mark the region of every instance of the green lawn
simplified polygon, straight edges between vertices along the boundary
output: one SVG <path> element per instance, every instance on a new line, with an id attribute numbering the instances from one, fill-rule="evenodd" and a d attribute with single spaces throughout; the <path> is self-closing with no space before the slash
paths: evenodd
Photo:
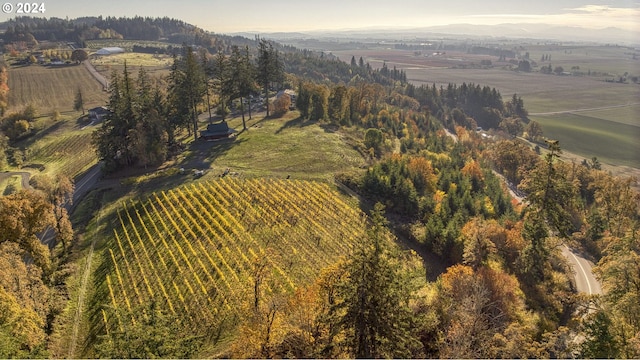
<path id="1" fill-rule="evenodd" d="M 548 138 L 559 140 L 562 148 L 584 157 L 589 158 L 595 156 L 603 162 L 611 164 L 628 166 L 640 168 L 640 127 L 583 115 L 573 114 L 560 114 L 562 115 L 532 117 L 532 119 L 540 123 L 543 127 L 544 135 Z"/>

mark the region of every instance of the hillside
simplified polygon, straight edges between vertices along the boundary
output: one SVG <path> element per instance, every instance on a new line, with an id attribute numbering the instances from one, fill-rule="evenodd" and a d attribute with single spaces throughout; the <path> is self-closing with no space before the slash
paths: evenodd
<path id="1" fill-rule="evenodd" d="M 205 47 L 213 52 L 220 50 L 227 52 L 232 44 L 242 46 L 251 44 L 252 40 L 243 37 L 214 34 L 205 31 L 195 26 L 176 19 L 172 19 L 168 17 L 159 18 L 139 17 L 104 17 L 100 16 L 74 19 L 44 18 L 36 17 L 16 17 L 0 24 L 0 28 L 5 30 L 2 36 L 6 44 L 23 42 L 28 46 L 33 46 L 41 42 L 68 42 L 75 43 L 80 47 L 85 47 L 86 42 L 103 39 L 124 40 L 137 40 L 155 42 L 160 41 L 178 46 L 184 43 Z"/>
<path id="2" fill-rule="evenodd" d="M 99 338 L 124 326 L 132 320 L 122 315 L 153 303 L 168 314 L 186 321 L 185 326 L 196 330 L 191 335 L 210 335 L 217 333 L 226 338 L 245 310 L 271 298 L 289 293 L 302 286 L 313 282 L 321 270 L 353 252 L 364 234 L 365 218 L 363 213 L 348 203 L 325 183 L 294 180 L 227 178 L 197 182 L 170 190 L 147 195 L 142 199 L 124 202 L 111 217 L 102 220 L 107 226 L 105 242 L 100 246 L 102 263 L 96 273 L 97 290 L 91 302 L 92 324 L 90 337 Z M 89 352 L 75 354 L 83 357 L 95 355 Z"/>
<path id="3" fill-rule="evenodd" d="M 25 58 L 12 64 L 20 99 L 10 109 L 32 104 L 3 118 L 0 144 L 13 173 L 5 175 L 6 196 L 0 197 L 0 306 L 7 315 L 0 322 L 0 357 L 193 358 L 472 358 L 633 357 L 640 353 L 636 346 L 640 297 L 637 283 L 639 198 L 631 188 L 635 180 L 612 177 L 595 157 L 581 163 L 562 160 L 563 141 L 545 138 L 518 93 L 504 98 L 498 89 L 479 83 L 411 83 L 406 73 L 384 60 L 376 67 L 352 55 L 350 64 L 332 56 L 305 51 L 280 52 L 284 47 L 256 37 L 251 50 L 216 42 L 216 36 L 189 29 L 168 36 L 188 39 L 170 65 L 168 54 L 128 53 L 93 60 L 105 73 L 111 71 L 106 117 L 90 122 L 78 112 L 53 107 L 72 101 L 78 88 L 94 96 L 81 66 L 50 67 L 26 64 Z M 109 40 L 78 39 L 94 48 L 110 45 L 163 47 L 168 38 L 135 41 L 124 37 L 156 38 L 162 32 L 162 19 L 92 19 L 93 25 L 65 21 L 14 26 L 9 33 L 23 39 L 10 46 L 41 46 L 31 32 L 55 24 Z M 581 293 L 567 256 L 592 258 L 605 290 L 597 299 Z M 69 88 L 46 88 L 60 93 L 60 99 L 28 87 L 42 69 L 52 71 L 41 76 Z M 16 180 L 29 178 L 23 167 L 33 174 L 29 191 L 17 191 Z M 473 68 L 480 73 L 501 71 L 526 76 L 519 71 Z M 539 74 L 562 83 L 565 75 Z M 204 44 L 209 53 L 189 44 Z M 80 175 L 98 160 L 87 176 Z M 78 190 L 64 175 L 75 178 Z"/>
<path id="4" fill-rule="evenodd" d="M 21 67 L 12 66 L 8 71 L 9 99 L 9 109 L 14 111 L 19 110 L 28 105 L 33 105 L 40 115 L 50 115 L 53 111 L 66 112 L 73 111 L 73 101 L 78 91 L 82 93 L 85 109 L 104 105 L 109 95 L 103 91 L 102 86 L 83 65 L 77 65 L 58 67 L 46 67 L 33 65 Z"/>

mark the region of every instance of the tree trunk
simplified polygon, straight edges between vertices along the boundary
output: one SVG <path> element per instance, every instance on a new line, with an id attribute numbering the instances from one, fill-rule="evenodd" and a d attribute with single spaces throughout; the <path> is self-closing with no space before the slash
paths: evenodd
<path id="1" fill-rule="evenodd" d="M 242 96 L 240 97 L 241 105 L 242 120 L 243 126 L 243 130 L 244 130 L 248 129 L 246 127 L 245 116 L 244 99 Z"/>
<path id="2" fill-rule="evenodd" d="M 266 117 L 269 117 L 269 106 L 268 89 L 268 82 L 265 82 L 264 86 L 265 96 L 266 115 Z"/>
<path id="3" fill-rule="evenodd" d="M 193 128 L 194 142 L 197 141 L 198 133 L 197 135 L 198 127 L 198 121 L 196 107 L 195 100 L 192 105 L 193 119 Z"/>
<path id="4" fill-rule="evenodd" d="M 207 86 L 206 92 L 207 100 L 207 104 L 209 115 L 209 123 L 213 122 L 212 121 L 212 115 L 211 111 L 210 96 L 208 87 L 208 83 Z"/>

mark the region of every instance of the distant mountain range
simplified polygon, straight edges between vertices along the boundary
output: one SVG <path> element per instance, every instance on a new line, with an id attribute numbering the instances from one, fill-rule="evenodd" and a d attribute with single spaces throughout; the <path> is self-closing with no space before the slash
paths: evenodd
<path id="1" fill-rule="evenodd" d="M 612 27 L 601 29 L 543 24 L 513 23 L 507 23 L 496 25 L 453 24 L 449 25 L 413 28 L 374 28 L 324 30 L 301 32 L 283 32 L 265 33 L 261 32 L 260 35 L 278 40 L 295 39 L 326 38 L 375 39 L 392 39 L 396 40 L 423 39 L 427 37 L 452 35 L 473 38 L 482 37 L 531 39 L 561 41 L 573 41 L 632 45 L 636 46 L 640 45 L 640 31 L 631 31 Z M 250 37 L 259 32 L 243 32 L 235 34 Z"/>

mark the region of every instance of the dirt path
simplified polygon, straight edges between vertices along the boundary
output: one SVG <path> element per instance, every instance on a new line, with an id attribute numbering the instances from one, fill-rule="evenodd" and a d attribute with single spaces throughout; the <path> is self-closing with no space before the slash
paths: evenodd
<path id="1" fill-rule="evenodd" d="M 592 108 L 587 108 L 568 110 L 548 112 L 534 113 L 529 113 L 529 116 L 546 116 L 551 115 L 568 114 L 573 113 L 584 112 L 604 110 L 619 108 L 628 107 L 632 106 L 639 105 L 640 103 L 636 102 L 637 103 L 631 103 L 616 105 Z"/>
<path id="2" fill-rule="evenodd" d="M 93 253 L 97 237 L 94 236 L 88 253 L 81 284 L 79 290 L 77 306 L 73 324 L 72 335 L 72 339 L 69 345 L 69 349 L 68 358 L 78 358 L 75 354 L 80 324 L 82 317 L 85 298 L 87 290 L 87 287 L 91 273 Z M 99 218 L 98 222 L 100 222 Z"/>
<path id="3" fill-rule="evenodd" d="M 85 60 L 86 61 L 83 61 L 84 66 L 85 66 L 96 80 L 103 86 L 103 90 L 107 91 L 108 89 L 108 83 L 107 79 L 96 70 L 89 60 Z"/>
<path id="4" fill-rule="evenodd" d="M 0 180 L 14 176 L 21 176 L 21 185 L 23 189 L 31 189 L 31 187 L 29 183 L 29 178 L 30 180 L 31 173 L 27 172 L 2 172 L 4 173 L 0 173 Z"/>

